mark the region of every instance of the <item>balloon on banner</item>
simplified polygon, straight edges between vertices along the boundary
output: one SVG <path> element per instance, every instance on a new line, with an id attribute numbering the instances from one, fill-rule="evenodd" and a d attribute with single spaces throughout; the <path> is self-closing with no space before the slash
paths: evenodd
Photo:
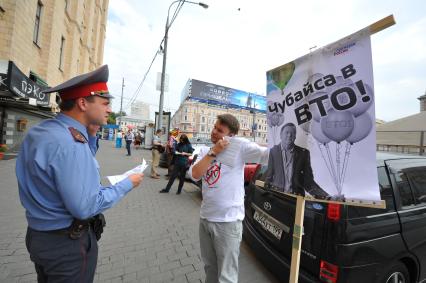
<path id="1" fill-rule="evenodd" d="M 277 90 L 281 92 L 281 91 L 278 86 L 276 86 L 273 82 L 269 81 L 267 83 L 267 93 L 269 93 L 273 92 Z"/>
<path id="2" fill-rule="evenodd" d="M 365 84 L 363 84 L 365 90 L 364 94 L 361 94 L 361 92 L 356 85 L 357 84 L 352 83 L 348 84 L 342 85 L 338 88 L 334 89 L 333 92 L 330 92 L 330 96 L 335 90 L 341 89 L 340 88 L 347 87 L 351 88 L 354 92 L 356 96 L 356 104 L 352 107 L 348 109 L 355 117 L 357 117 L 367 111 L 369 108 L 373 103 L 373 93 L 372 89 L 369 85 Z M 338 102 L 342 105 L 348 104 L 349 102 L 349 96 L 343 92 L 337 96 L 337 98 Z M 366 98 L 367 98 L 368 97 L 367 101 L 362 100 Z"/>
<path id="3" fill-rule="evenodd" d="M 269 96 L 269 93 L 273 92 L 278 90 L 280 93 L 280 94 L 282 93 L 278 86 L 275 84 L 272 78 L 272 77 L 271 73 L 267 73 L 267 93 Z"/>
<path id="4" fill-rule="evenodd" d="M 320 121 L 322 117 L 326 117 L 321 115 L 317 102 L 309 105 L 309 110 L 311 113 L 314 120 L 318 122 Z M 328 96 L 328 93 L 324 91 L 319 91 L 317 92 L 316 92 L 312 95 L 309 96 L 309 101 L 311 101 L 314 99 L 325 95 Z M 331 108 L 331 104 L 329 98 L 322 100 L 322 104 L 324 107 L 324 111 L 326 111 Z"/>
<path id="5" fill-rule="evenodd" d="M 320 122 L 313 120 L 311 120 L 310 129 L 310 131 L 312 135 L 318 142 L 322 144 L 326 144 L 330 142 L 331 141 L 328 137 L 324 135 L 322 131 Z"/>
<path id="6" fill-rule="evenodd" d="M 322 131 L 325 135 L 333 141 L 339 143 L 349 137 L 353 130 L 354 126 L 354 118 L 352 113 L 348 110 L 342 111 L 337 111 L 332 109 L 328 112 L 327 116 L 322 118 L 320 122 Z"/>
<path id="7" fill-rule="evenodd" d="M 354 122 L 354 128 L 352 132 L 348 138 L 345 140 L 351 144 L 352 144 L 360 141 L 369 135 L 373 125 L 372 120 L 368 112 L 365 112 L 365 113 L 357 117 L 355 117 Z"/>
<path id="8" fill-rule="evenodd" d="M 294 62 L 290 62 L 278 68 L 271 71 L 270 71 L 272 79 L 278 87 L 282 90 L 283 90 L 291 78 L 293 74 L 295 69 L 295 65 Z"/>
<path id="9" fill-rule="evenodd" d="M 326 88 L 329 93 L 330 94 L 336 90 L 340 88 L 349 86 L 349 87 L 353 86 L 353 81 L 350 79 L 345 79 L 341 76 L 337 76 L 335 77 L 336 83 Z"/>
<path id="10" fill-rule="evenodd" d="M 354 89 L 356 93 L 357 97 L 357 104 L 349 110 L 353 113 L 355 117 L 357 117 L 366 112 L 373 103 L 374 97 L 373 91 L 371 87 L 367 84 L 363 84 L 365 92 L 362 93 L 364 93 L 363 95 L 359 88 L 354 86 Z M 370 99 L 365 99 L 368 97 Z M 363 101 L 366 100 L 368 101 Z"/>

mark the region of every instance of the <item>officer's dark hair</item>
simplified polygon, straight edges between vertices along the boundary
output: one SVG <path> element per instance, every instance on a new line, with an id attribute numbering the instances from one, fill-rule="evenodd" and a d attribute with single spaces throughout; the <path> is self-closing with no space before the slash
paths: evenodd
<path id="1" fill-rule="evenodd" d="M 295 124 L 291 123 L 287 123 L 281 128 L 280 135 L 281 135 L 284 129 L 284 128 L 289 127 L 293 127 L 296 133 L 296 128 Z"/>
<path id="2" fill-rule="evenodd" d="M 61 100 L 59 104 L 59 107 L 61 111 L 69 111 L 73 109 L 76 104 L 76 99 L 71 99 L 69 100 Z M 87 96 L 89 97 L 83 97 L 89 102 L 94 102 L 94 96 Z"/>
<path id="3" fill-rule="evenodd" d="M 156 132 L 156 134 L 158 134 L 162 132 L 162 130 L 161 129 L 157 129 Z"/>
<path id="4" fill-rule="evenodd" d="M 236 117 L 230 114 L 226 113 L 227 114 L 222 114 L 217 116 L 217 120 L 218 120 L 220 124 L 227 126 L 229 129 L 231 134 L 238 134 L 238 133 L 240 126 L 238 121 Z"/>

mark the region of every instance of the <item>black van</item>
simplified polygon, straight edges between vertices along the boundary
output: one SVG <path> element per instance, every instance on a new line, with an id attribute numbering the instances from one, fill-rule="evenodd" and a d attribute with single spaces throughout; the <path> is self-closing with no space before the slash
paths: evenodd
<path id="1" fill-rule="evenodd" d="M 426 158 L 382 153 L 377 153 L 377 167 L 382 200 L 386 200 L 386 209 L 377 209 L 316 202 L 306 202 L 305 206 L 303 238 L 299 276 L 299 282 L 360 282 L 364 283 L 375 282 L 420 282 L 426 278 Z M 295 199 L 277 192 L 259 187 L 250 182 L 246 188 L 244 231 L 244 239 L 254 251 L 257 257 L 283 282 L 288 282 L 290 269 L 292 237 L 295 213 Z M 259 167 L 253 180 L 264 180 L 266 167 Z"/>

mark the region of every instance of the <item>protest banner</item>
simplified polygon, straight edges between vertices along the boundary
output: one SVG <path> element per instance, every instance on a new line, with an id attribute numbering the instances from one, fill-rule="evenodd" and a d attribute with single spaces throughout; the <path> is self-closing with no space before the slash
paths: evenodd
<path id="1" fill-rule="evenodd" d="M 290 282 L 297 282 L 303 229 L 303 220 L 305 199 L 324 202 L 337 202 L 347 204 L 383 208 L 385 204 L 380 197 L 376 165 L 376 144 L 374 94 L 374 87 L 370 35 L 394 24 L 393 16 L 389 16 L 349 36 L 314 51 L 293 61 L 267 72 L 267 109 L 269 160 L 265 183 L 256 182 L 257 185 L 264 186 L 277 191 L 295 196 L 297 200 L 295 223 L 293 230 L 292 259 L 290 277 Z"/>

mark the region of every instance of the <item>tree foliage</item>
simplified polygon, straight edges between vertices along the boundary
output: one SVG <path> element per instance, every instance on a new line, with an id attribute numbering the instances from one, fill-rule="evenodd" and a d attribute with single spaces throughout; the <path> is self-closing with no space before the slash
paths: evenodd
<path id="1" fill-rule="evenodd" d="M 118 117 L 120 117 L 120 112 L 114 113 L 116 112 L 111 112 L 108 117 L 107 123 L 110 124 L 116 124 L 116 121 Z M 123 110 L 121 113 L 122 114 L 121 116 L 126 116 L 126 114 Z"/>

